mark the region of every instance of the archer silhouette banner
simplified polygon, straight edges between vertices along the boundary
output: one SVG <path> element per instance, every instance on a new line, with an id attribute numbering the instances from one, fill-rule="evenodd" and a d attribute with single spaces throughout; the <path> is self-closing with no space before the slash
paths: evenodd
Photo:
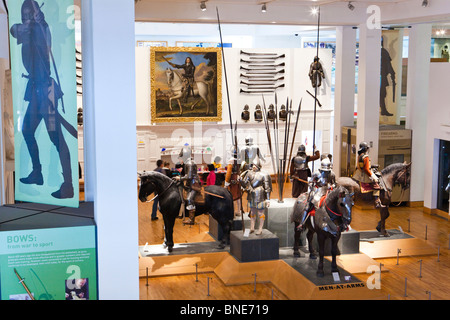
<path id="1" fill-rule="evenodd" d="M 152 47 L 150 64 L 151 70 L 151 122 L 183 122 L 206 121 L 222 121 L 222 83 L 221 79 L 222 71 L 222 59 L 220 48 L 184 48 L 178 47 L 158 48 Z"/>
<path id="2" fill-rule="evenodd" d="M 402 55 L 403 41 L 399 30 L 382 30 L 381 48 L 380 95 L 380 124 L 399 124 L 398 106 L 401 98 L 402 62 Z"/>
<path id="3" fill-rule="evenodd" d="M 74 18 L 74 0 L 19 0 L 9 2 L 10 40 L 15 139 L 15 200 L 73 207 L 79 207 L 78 152 L 75 39 Z"/>

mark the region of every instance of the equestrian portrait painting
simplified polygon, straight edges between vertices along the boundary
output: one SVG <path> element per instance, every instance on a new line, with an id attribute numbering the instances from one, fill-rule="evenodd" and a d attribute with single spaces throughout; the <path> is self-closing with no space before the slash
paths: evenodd
<path id="1" fill-rule="evenodd" d="M 222 59 L 220 48 L 198 48 L 170 47 L 162 48 L 156 47 L 151 49 L 150 63 L 151 73 L 151 121 L 155 123 L 168 122 L 222 121 L 222 89 L 221 85 L 222 69 Z"/>

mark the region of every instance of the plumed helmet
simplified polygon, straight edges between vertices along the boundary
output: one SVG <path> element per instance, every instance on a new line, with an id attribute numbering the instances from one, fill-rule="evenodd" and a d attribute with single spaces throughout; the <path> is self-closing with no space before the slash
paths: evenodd
<path id="1" fill-rule="evenodd" d="M 185 161 L 191 157 L 192 151 L 190 146 L 183 146 L 179 154 L 179 157 L 184 161 Z"/>
<path id="2" fill-rule="evenodd" d="M 358 151 L 359 153 L 366 152 L 368 149 L 369 151 L 369 146 L 367 142 L 361 142 L 359 146 L 359 150 Z"/>

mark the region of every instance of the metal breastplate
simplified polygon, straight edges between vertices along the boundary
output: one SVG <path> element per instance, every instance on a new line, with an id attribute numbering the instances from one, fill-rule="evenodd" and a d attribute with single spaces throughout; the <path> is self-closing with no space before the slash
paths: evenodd
<path id="1" fill-rule="evenodd" d="M 195 162 L 191 159 L 189 159 L 185 164 L 185 175 L 188 186 L 189 185 L 200 181 L 199 180 L 197 173 L 197 166 Z"/>
<path id="2" fill-rule="evenodd" d="M 246 146 L 243 151 L 244 151 L 244 160 L 247 164 L 251 164 L 253 161 L 258 155 L 259 151 L 257 146 L 252 145 L 250 146 Z"/>
<path id="3" fill-rule="evenodd" d="M 270 177 L 264 172 L 259 171 L 255 172 L 248 172 L 248 181 L 250 185 L 250 191 L 249 195 L 251 200 L 259 202 L 265 200 L 267 193 L 271 193 L 271 186 Z"/>
<path id="4" fill-rule="evenodd" d="M 295 170 L 306 170 L 308 169 L 307 160 L 306 162 L 306 157 L 299 156 L 295 156 L 293 159 L 294 167 Z"/>

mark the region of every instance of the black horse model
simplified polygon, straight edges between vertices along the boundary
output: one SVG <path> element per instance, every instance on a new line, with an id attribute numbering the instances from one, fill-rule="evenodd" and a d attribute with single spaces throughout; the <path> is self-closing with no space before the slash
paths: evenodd
<path id="1" fill-rule="evenodd" d="M 337 245 L 343 231 L 346 231 L 351 222 L 351 216 L 353 204 L 353 195 L 345 188 L 339 186 L 327 193 L 324 200 L 320 202 L 319 207 L 314 208 L 309 214 L 309 218 L 306 219 L 305 224 L 307 231 L 308 246 L 310 259 L 317 259 L 316 252 L 313 247 L 313 239 L 314 233 L 316 233 L 319 246 L 319 261 L 317 274 L 320 278 L 324 276 L 323 265 L 325 246 L 325 241 L 328 237 L 331 241 L 332 267 L 332 272 L 338 272 L 336 257 L 338 253 Z M 308 192 L 300 195 L 296 200 L 291 217 L 291 221 L 294 222 L 294 256 L 300 256 L 299 251 L 299 246 L 301 230 L 299 228 L 302 215 L 308 203 Z"/>
<path id="2" fill-rule="evenodd" d="M 389 237 L 389 234 L 386 230 L 385 223 L 390 214 L 389 211 L 389 206 L 391 202 L 392 189 L 396 184 L 400 185 L 402 189 L 402 193 L 409 188 L 411 172 L 411 163 L 408 164 L 404 163 L 396 163 L 388 166 L 381 171 L 380 184 L 385 186 L 380 190 L 380 199 L 383 207 L 379 208 L 380 212 L 380 220 L 376 228 L 384 237 Z M 373 199 L 372 192 L 364 193 L 361 190 L 359 183 L 350 177 L 339 177 L 336 182 L 340 185 L 346 187 L 351 192 L 355 192 L 355 203 L 360 204 L 365 203 L 369 203 L 373 204 L 374 200 Z"/>
<path id="3" fill-rule="evenodd" d="M 169 252 L 172 252 L 174 244 L 173 239 L 173 230 L 176 218 L 179 214 L 183 200 L 179 190 L 178 182 L 156 171 L 151 171 L 140 175 L 139 200 L 146 203 L 148 195 L 155 193 L 159 198 L 159 209 L 163 216 L 164 223 L 165 241 L 164 243 L 167 247 Z M 234 215 L 233 200 L 231 194 L 227 189 L 220 186 L 212 185 L 204 188 L 205 192 L 205 199 L 204 204 L 196 204 L 196 215 L 209 213 L 218 223 L 222 228 L 223 236 L 218 247 L 223 248 L 228 243 Z"/>

